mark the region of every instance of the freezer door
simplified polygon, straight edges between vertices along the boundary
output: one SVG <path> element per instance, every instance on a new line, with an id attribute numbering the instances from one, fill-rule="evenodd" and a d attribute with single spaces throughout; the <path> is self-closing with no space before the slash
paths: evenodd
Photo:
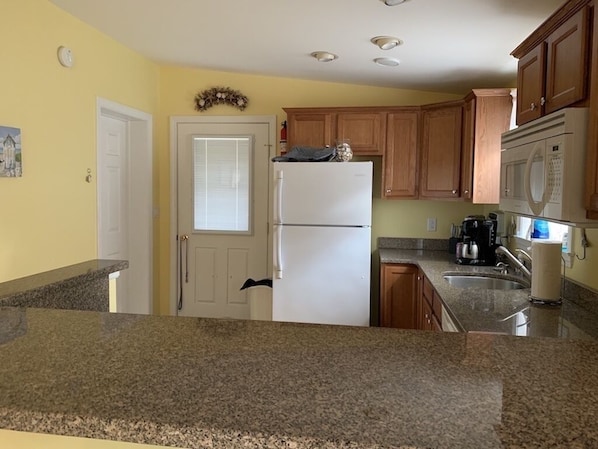
<path id="1" fill-rule="evenodd" d="M 371 225 L 372 203 L 372 161 L 366 162 L 322 162 L 316 163 L 288 162 L 274 163 L 274 223 L 308 225 L 330 225 L 337 226 Z"/>
<path id="2" fill-rule="evenodd" d="M 279 321 L 362 326 L 369 326 L 370 316 L 370 270 L 371 252 L 370 247 L 371 231 L 369 227 L 342 228 L 299 226 L 275 226 L 273 292 L 273 321 Z"/>

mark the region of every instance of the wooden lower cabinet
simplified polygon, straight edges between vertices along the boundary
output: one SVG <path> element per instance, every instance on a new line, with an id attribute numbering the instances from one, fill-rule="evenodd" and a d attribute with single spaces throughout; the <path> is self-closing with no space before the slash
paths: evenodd
<path id="1" fill-rule="evenodd" d="M 414 329 L 442 331 L 442 303 L 429 280 L 422 273 L 417 266 L 410 264 L 381 264 L 380 326 L 407 329 Z"/>
<path id="2" fill-rule="evenodd" d="M 427 277 L 420 272 L 421 282 L 422 286 L 420 291 L 419 302 L 418 306 L 420 310 L 419 319 L 419 328 L 425 330 L 442 331 L 442 302 Z"/>
<path id="3" fill-rule="evenodd" d="M 417 304 L 419 279 L 419 270 L 415 265 L 407 264 L 381 264 L 381 275 L 380 319 L 380 327 L 388 327 L 408 329 L 417 329 L 419 324 L 417 318 Z"/>

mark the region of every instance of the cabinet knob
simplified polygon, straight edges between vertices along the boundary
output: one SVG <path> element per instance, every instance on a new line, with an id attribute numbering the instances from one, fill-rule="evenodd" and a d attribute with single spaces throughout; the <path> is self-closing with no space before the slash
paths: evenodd
<path id="1" fill-rule="evenodd" d="M 505 188 L 504 190 L 505 196 L 508 196 L 510 192 L 510 189 L 509 188 Z"/>
<path id="2" fill-rule="evenodd" d="M 391 193 L 391 189 L 386 189 L 386 193 Z"/>
<path id="3" fill-rule="evenodd" d="M 455 196 L 458 192 L 458 190 L 454 189 L 452 191 L 453 196 L 454 194 Z"/>
<path id="4" fill-rule="evenodd" d="M 469 190 L 465 190 L 464 193 L 466 195 L 470 194 L 469 193 Z"/>
<path id="5" fill-rule="evenodd" d="M 530 106 L 530 110 L 533 111 L 536 109 L 536 104 L 532 102 Z"/>
<path id="6" fill-rule="evenodd" d="M 545 97 L 541 97 L 540 101 L 540 105 L 543 106 L 546 104 L 546 100 Z"/>

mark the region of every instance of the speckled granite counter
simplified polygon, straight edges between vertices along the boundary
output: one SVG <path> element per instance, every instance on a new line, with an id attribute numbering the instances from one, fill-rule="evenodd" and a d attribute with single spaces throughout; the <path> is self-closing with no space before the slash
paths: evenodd
<path id="1" fill-rule="evenodd" d="M 585 340 L 522 338 L 498 335 L 429 332 L 388 329 L 129 315 L 79 311 L 0 308 L 0 428 L 193 448 L 433 448 L 437 449 L 550 448 L 598 448 L 598 343 Z"/>
<path id="2" fill-rule="evenodd" d="M 577 287 L 572 283 L 568 283 L 563 304 L 559 306 L 532 305 L 529 300 L 530 288 L 511 290 L 464 289 L 451 286 L 443 277 L 444 272 L 474 272 L 495 273 L 492 267 L 479 267 L 458 265 L 454 263 L 454 257 L 445 250 L 439 250 L 431 244 L 428 249 L 379 248 L 380 263 L 408 263 L 418 265 L 431 282 L 445 304 L 450 315 L 461 330 L 472 332 L 491 332 L 525 336 L 598 339 L 598 299 L 586 290 Z"/>
<path id="3" fill-rule="evenodd" d="M 84 262 L 37 274 L 5 282 L 0 284 L 0 306 L 34 307 L 68 309 L 103 311 L 109 311 L 109 274 L 128 268 L 128 262 L 121 260 L 109 260 L 95 259 Z"/>

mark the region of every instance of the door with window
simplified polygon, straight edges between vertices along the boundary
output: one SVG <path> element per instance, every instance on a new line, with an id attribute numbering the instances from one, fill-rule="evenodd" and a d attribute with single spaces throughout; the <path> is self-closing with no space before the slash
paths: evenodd
<path id="1" fill-rule="evenodd" d="M 178 276 L 177 309 L 179 315 L 224 318 L 249 319 L 247 290 L 239 290 L 248 278 L 258 280 L 268 277 L 269 164 L 270 160 L 269 123 L 179 123 L 177 127 L 178 199 Z"/>

